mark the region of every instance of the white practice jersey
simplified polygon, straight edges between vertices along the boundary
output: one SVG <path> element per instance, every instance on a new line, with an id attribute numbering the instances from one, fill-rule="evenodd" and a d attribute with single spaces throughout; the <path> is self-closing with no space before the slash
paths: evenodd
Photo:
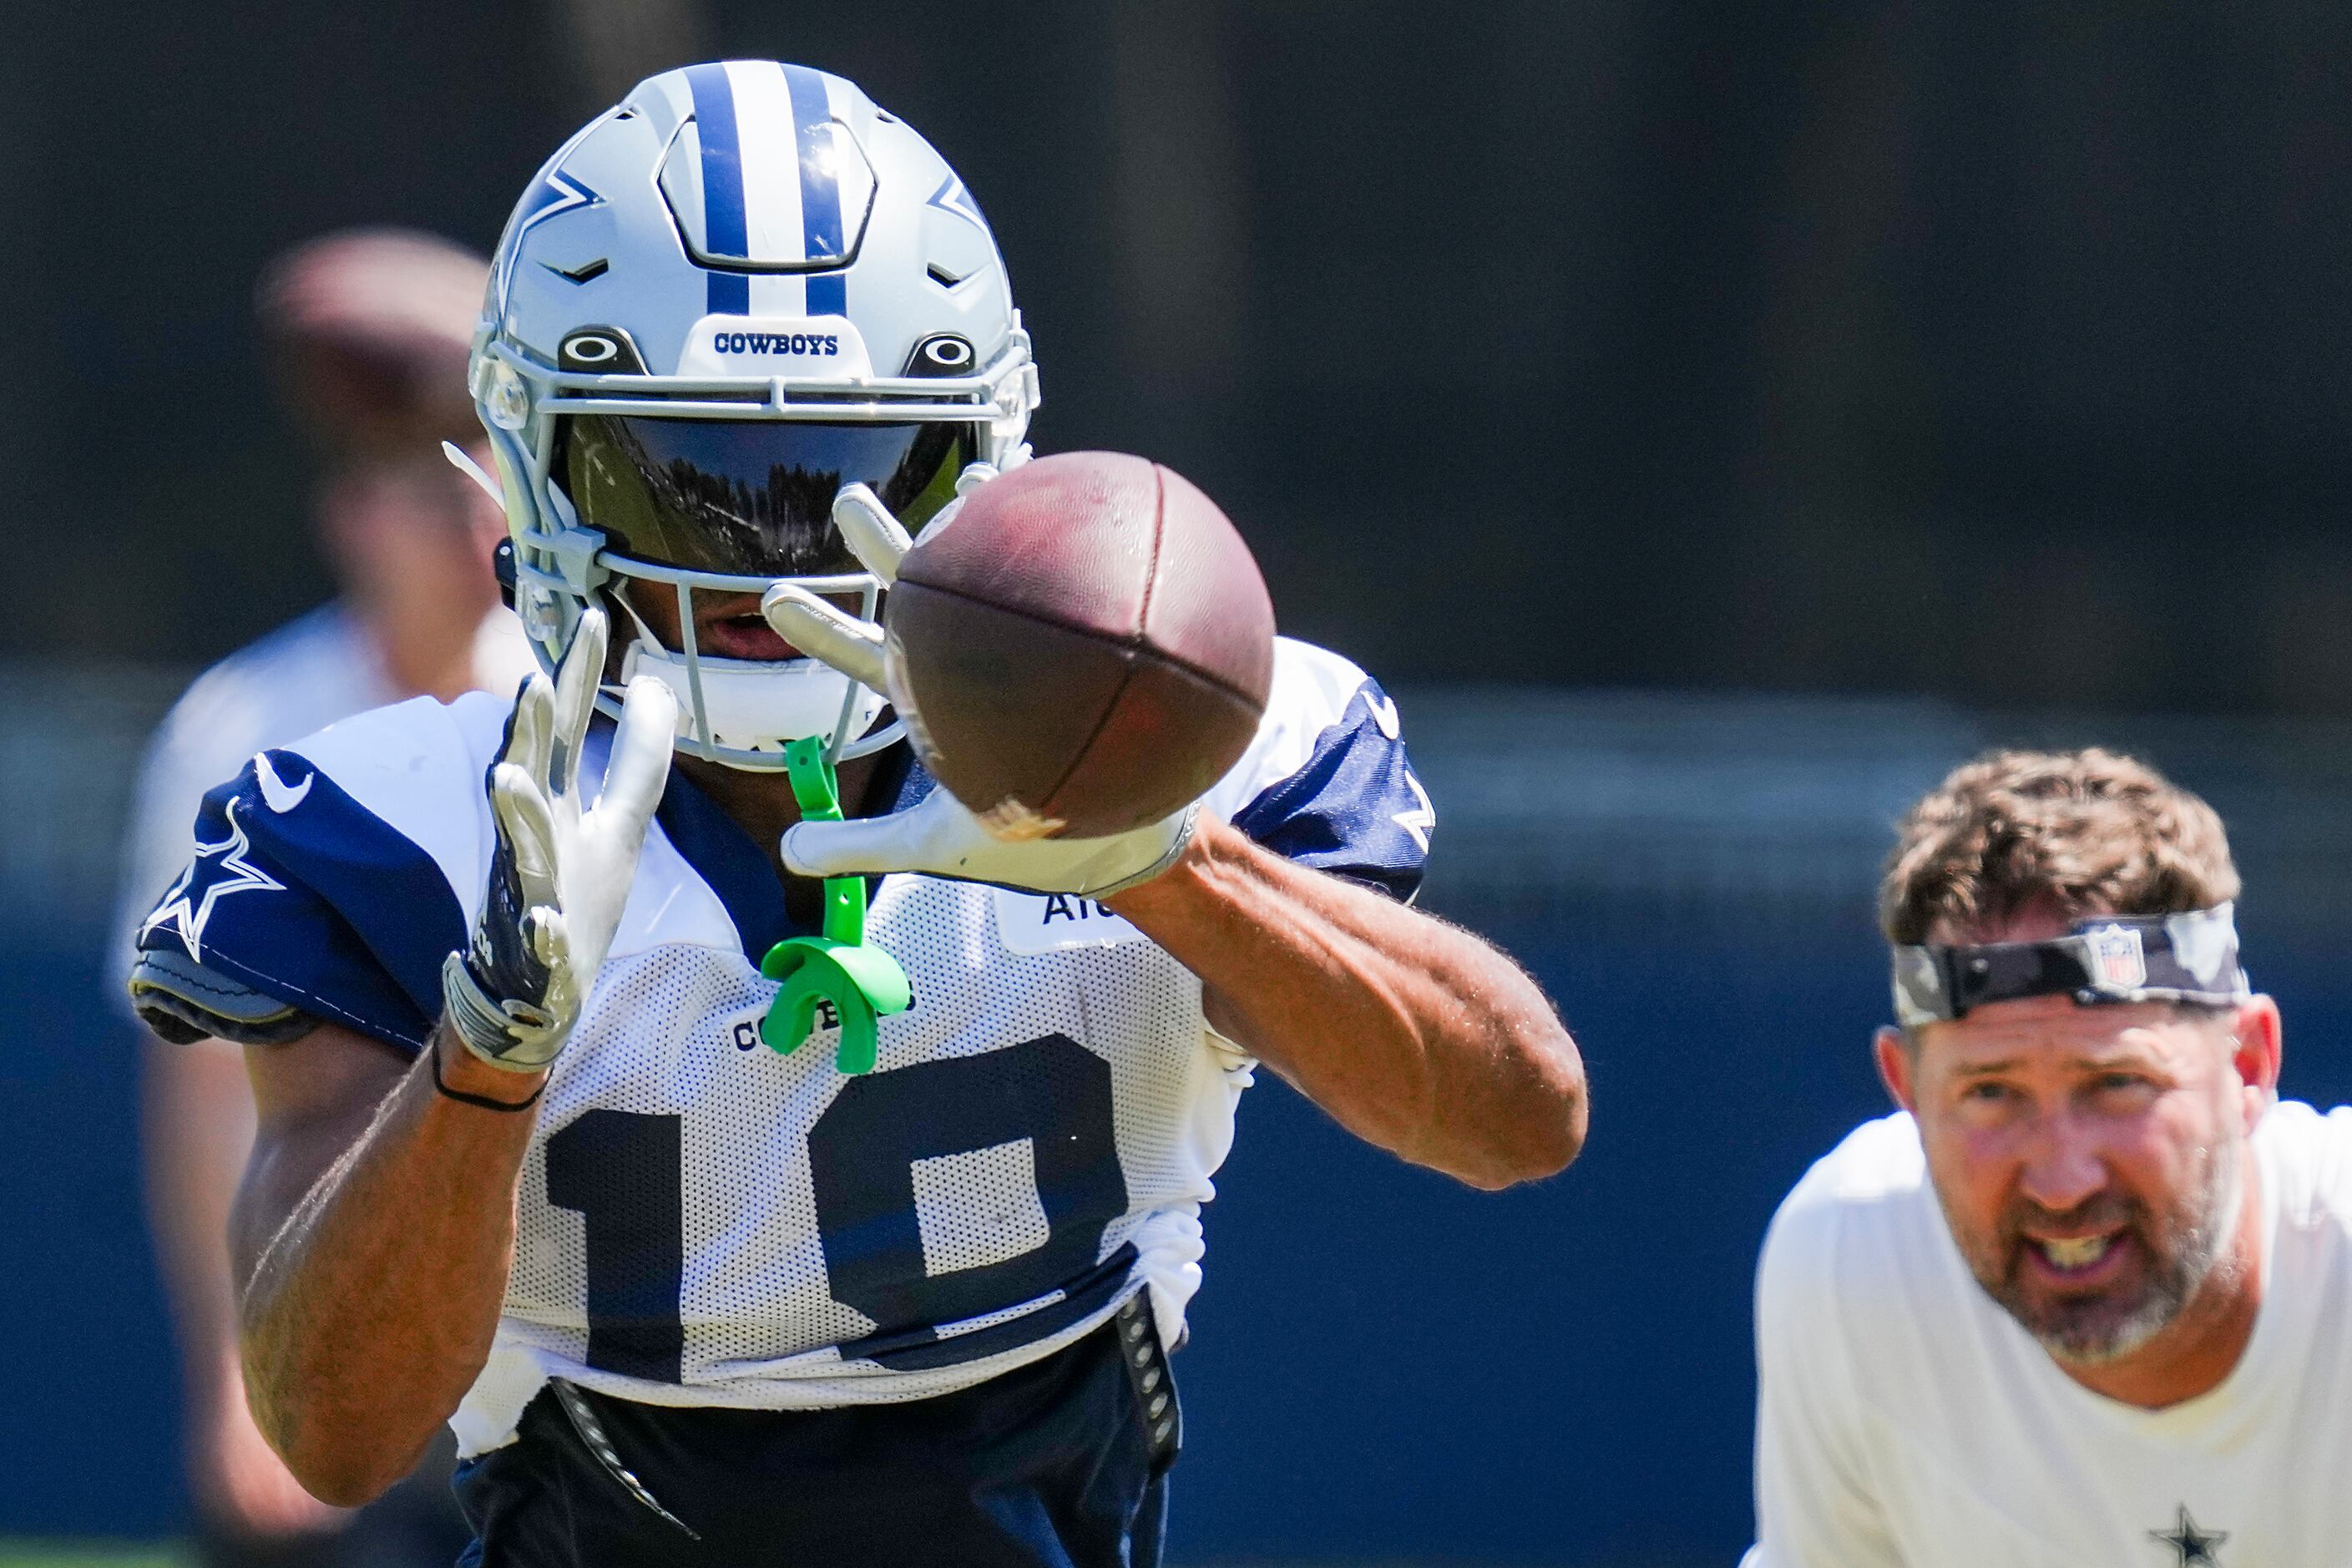
<path id="1" fill-rule="evenodd" d="M 1781 1207 L 1766 1243 L 1757 1291 L 1760 1390 L 1756 1480 L 1760 1540 L 1746 1568 L 2316 1568 L 2352 1560 L 2352 1109 L 2323 1114 L 2291 1101 L 2272 1109 L 2257 1129 L 2265 1260 L 2263 1300 L 2248 1350 L 2226 1381 L 2206 1394 L 2158 1412 L 2126 1405 L 2079 1386 L 1973 1281 L 1932 1194 L 1915 1123 L 1905 1114 L 1864 1125 L 1814 1167 Z"/>
<path id="2" fill-rule="evenodd" d="M 877 1070 L 847 1078 L 834 1067 L 835 1030 L 824 1027 L 790 1056 L 762 1046 L 757 1028 L 778 988 L 756 965 L 792 930 L 766 853 L 674 772 L 605 966 L 548 1087 L 522 1178 L 516 1259 L 494 1352 L 454 1422 L 469 1454 L 509 1441 L 520 1412 L 550 1376 L 647 1403 L 792 1408 L 920 1399 L 968 1386 L 1069 1344 L 1147 1287 L 1164 1337 L 1175 1342 L 1202 1254 L 1200 1221 L 1252 1063 L 1207 1027 L 1197 978 L 1100 904 L 909 875 L 878 879 L 866 929 L 910 976 L 911 1007 L 880 1023 Z M 485 889 L 495 835 L 481 781 L 500 742 L 508 703 L 484 697 L 381 709 L 262 757 L 206 799 L 195 858 L 143 925 L 142 981 L 198 1004 L 210 988 L 229 1017 L 252 1015 L 254 995 L 416 1049 L 437 1016 L 442 957 L 463 942 Z M 1394 705 L 1350 663 L 1285 639 L 1260 732 L 1205 805 L 1276 851 L 1405 898 L 1418 886 L 1432 817 L 1399 742 Z M 899 749 L 902 807 L 930 785 Z M 603 729 L 583 767 L 601 773 Z"/>
<path id="3" fill-rule="evenodd" d="M 369 640 L 340 604 L 331 602 L 258 638 L 205 670 L 183 694 L 150 740 L 142 758 L 125 837 L 119 909 L 120 930 L 133 931 L 191 858 L 196 814 L 206 792 L 232 775 L 259 751 L 283 744 L 397 698 Z M 476 684 L 485 690 L 511 693 L 536 664 L 516 616 L 501 607 L 485 618 L 475 646 Z"/>

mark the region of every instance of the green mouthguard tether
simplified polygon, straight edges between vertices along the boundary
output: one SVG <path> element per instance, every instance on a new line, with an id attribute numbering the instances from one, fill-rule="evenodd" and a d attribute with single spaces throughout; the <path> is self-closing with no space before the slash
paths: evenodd
<path id="1" fill-rule="evenodd" d="M 865 942 L 866 893 L 864 879 L 854 876 L 824 879 L 823 936 L 791 938 L 773 946 L 760 964 L 763 976 L 784 983 L 761 1026 L 761 1038 L 780 1055 L 794 1051 L 813 1031 L 821 1004 L 830 1005 L 841 1026 L 835 1066 L 845 1075 L 872 1072 L 877 1060 L 877 1017 L 899 1013 L 908 1006 L 912 992 L 906 973 L 890 953 Z M 788 774 L 805 822 L 842 821 L 836 780 L 822 739 L 809 738 L 788 742 L 785 752 Z"/>

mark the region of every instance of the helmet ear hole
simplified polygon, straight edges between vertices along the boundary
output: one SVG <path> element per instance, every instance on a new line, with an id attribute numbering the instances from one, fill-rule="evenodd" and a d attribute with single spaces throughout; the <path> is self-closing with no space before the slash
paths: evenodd
<path id="1" fill-rule="evenodd" d="M 602 325 L 580 328 L 564 336 L 558 350 L 558 369 L 568 373 L 646 374 L 644 359 L 625 329 Z"/>
<path id="2" fill-rule="evenodd" d="M 969 340 L 955 332 L 933 333 L 919 341 L 910 353 L 904 374 L 909 377 L 934 378 L 961 377 L 972 374 L 977 363 L 976 352 Z"/>

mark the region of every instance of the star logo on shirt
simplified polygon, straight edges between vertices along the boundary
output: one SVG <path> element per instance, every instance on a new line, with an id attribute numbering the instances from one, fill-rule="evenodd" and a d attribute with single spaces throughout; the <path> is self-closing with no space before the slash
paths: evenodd
<path id="1" fill-rule="evenodd" d="M 2176 1555 L 2176 1568 L 2221 1568 L 2216 1550 L 2229 1539 L 2229 1532 L 2201 1531 L 2184 1504 L 2178 1507 L 2175 1527 L 2170 1531 L 2149 1531 L 2150 1539 L 2172 1549 Z"/>
<path id="2" fill-rule="evenodd" d="M 194 859 L 139 930 L 142 938 L 162 927 L 173 930 L 194 961 L 202 962 L 201 943 L 205 928 L 219 899 L 246 890 L 283 890 L 284 885 L 244 858 L 251 846 L 236 816 L 241 801 L 232 797 L 225 810 L 230 836 L 220 842 L 195 845 Z"/>
<path id="3" fill-rule="evenodd" d="M 1415 808 L 1391 815 L 1391 820 L 1411 836 L 1423 855 L 1430 849 L 1430 833 L 1435 825 L 1435 814 L 1429 795 L 1418 779 L 1407 768 L 1403 779 L 1419 803 Z"/>

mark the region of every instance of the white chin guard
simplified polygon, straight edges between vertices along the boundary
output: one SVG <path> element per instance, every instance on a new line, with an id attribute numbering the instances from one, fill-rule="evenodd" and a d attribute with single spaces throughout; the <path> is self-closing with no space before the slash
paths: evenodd
<path id="1" fill-rule="evenodd" d="M 626 649 L 619 673 L 623 685 L 636 675 L 650 675 L 677 697 L 679 739 L 739 752 L 780 753 L 788 742 L 813 736 L 853 740 L 864 735 L 886 704 L 887 698 L 812 658 L 771 661 L 730 659 L 698 654 L 693 663 L 641 636 Z M 698 699 L 690 668 L 699 672 Z M 697 722 L 698 710 L 709 729 Z"/>

